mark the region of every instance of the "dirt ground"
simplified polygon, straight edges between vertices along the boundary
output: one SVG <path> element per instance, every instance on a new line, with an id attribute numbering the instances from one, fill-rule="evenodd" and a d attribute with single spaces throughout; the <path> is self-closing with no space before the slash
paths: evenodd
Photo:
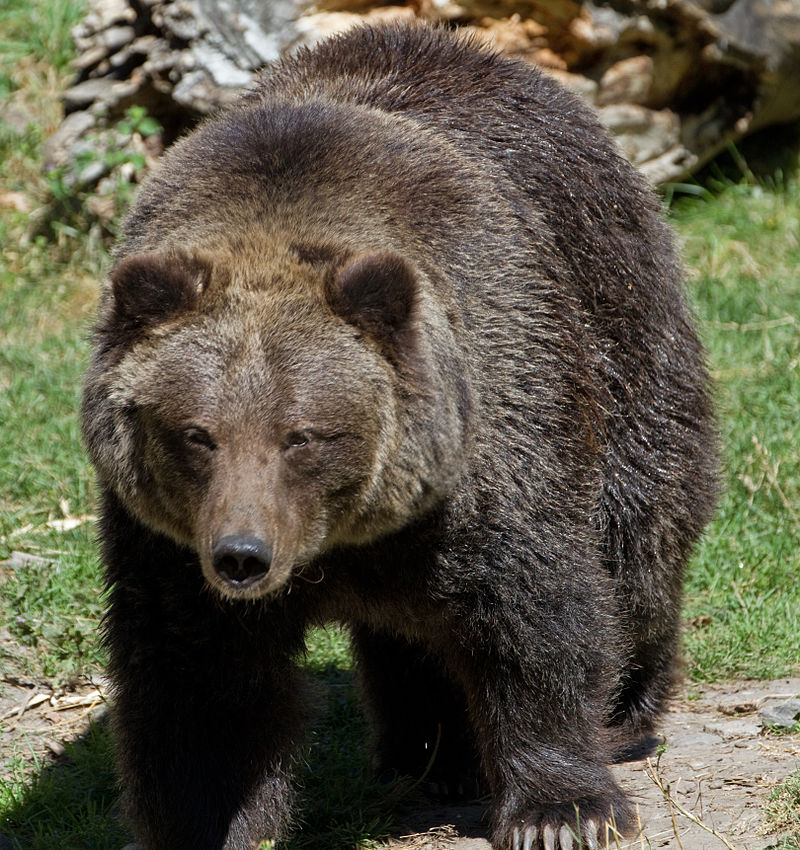
<path id="1" fill-rule="evenodd" d="M 772 788 L 800 765 L 800 735 L 769 732 L 762 727 L 758 711 L 800 695 L 800 678 L 763 682 L 737 682 L 721 685 L 684 687 L 673 699 L 661 729 L 668 746 L 656 765 L 639 762 L 616 766 L 614 770 L 622 786 L 629 791 L 638 808 L 642 831 L 635 841 L 621 843 L 622 849 L 720 850 L 761 850 L 775 844 L 780 835 L 764 835 L 764 804 Z M 0 630 L 0 648 L 6 661 L 0 674 L 0 765 L 14 755 L 35 756 L 41 761 L 63 752 L 62 742 L 79 736 L 105 709 L 105 681 L 79 681 L 57 693 L 47 685 L 7 671 L 24 669 L 24 652 Z M 419 812 L 398 832 L 399 837 L 385 846 L 387 850 L 489 850 L 481 804 Z"/>
<path id="2" fill-rule="evenodd" d="M 28 651 L 11 637 L 6 630 L 0 628 L 0 763 L 0 778 L 5 763 L 10 759 L 18 756 L 27 761 L 45 762 L 48 757 L 62 755 L 64 741 L 74 740 L 84 733 L 90 721 L 98 718 L 106 709 L 104 695 L 108 684 L 101 677 L 96 681 L 80 679 L 55 690 L 50 682 L 32 678 L 24 672 L 34 666 L 27 661 Z"/>

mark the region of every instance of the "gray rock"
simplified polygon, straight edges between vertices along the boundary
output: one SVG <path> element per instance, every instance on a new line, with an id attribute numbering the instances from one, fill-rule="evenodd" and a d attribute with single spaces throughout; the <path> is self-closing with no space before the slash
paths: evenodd
<path id="1" fill-rule="evenodd" d="M 135 27 L 129 26 L 112 26 L 102 32 L 98 40 L 101 45 L 109 54 L 115 52 L 135 39 L 136 35 Z"/>
<path id="2" fill-rule="evenodd" d="M 26 132 L 29 126 L 37 124 L 37 119 L 31 111 L 24 106 L 17 104 L 5 102 L 0 109 L 0 120 L 9 127 L 16 133 L 20 135 Z"/>
<path id="3" fill-rule="evenodd" d="M 615 139 L 624 156 L 635 165 L 642 167 L 675 149 L 680 141 L 680 121 L 677 115 L 670 110 L 655 110 L 629 103 L 603 107 L 599 111 L 600 120 Z"/>
<path id="4" fill-rule="evenodd" d="M 726 741 L 746 738 L 755 738 L 758 734 L 759 728 L 759 724 L 756 718 L 751 716 L 745 717 L 724 717 L 706 727 L 708 731 L 719 735 Z"/>
<path id="5" fill-rule="evenodd" d="M 759 718 L 763 725 L 784 728 L 791 728 L 797 724 L 800 719 L 800 699 L 792 699 L 778 705 L 765 707 L 759 713 Z"/>
<path id="6" fill-rule="evenodd" d="M 95 118 L 87 111 L 82 110 L 73 112 L 66 116 L 55 132 L 47 141 L 44 148 L 44 164 L 46 170 L 59 166 L 65 165 L 70 161 L 74 147 L 95 125 Z"/>
<path id="7" fill-rule="evenodd" d="M 66 112 L 85 109 L 97 101 L 108 102 L 114 99 L 113 91 L 118 81 L 110 77 L 100 77 L 87 80 L 72 86 L 65 92 L 63 101 Z"/>
<path id="8" fill-rule="evenodd" d="M 53 563 L 53 559 L 50 559 L 24 552 L 18 551 L 13 551 L 8 559 L 0 561 L 0 567 L 7 569 L 20 570 L 33 566 L 44 566 Z M 0 850 L 2 850 L 2 844 L 0 844 Z"/>

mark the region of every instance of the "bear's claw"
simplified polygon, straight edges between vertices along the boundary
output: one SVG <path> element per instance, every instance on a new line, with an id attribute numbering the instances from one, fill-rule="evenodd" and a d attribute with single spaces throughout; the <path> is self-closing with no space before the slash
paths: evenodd
<path id="1" fill-rule="evenodd" d="M 521 829 L 515 826 L 512 833 L 512 840 L 510 850 L 531 850 L 535 841 L 537 832 L 537 828 L 532 826 Z"/>
<path id="2" fill-rule="evenodd" d="M 597 850 L 599 844 L 598 835 L 598 823 L 594 820 L 589 819 L 587 822 L 583 830 L 585 843 L 588 849 L 589 850 Z"/>
<path id="3" fill-rule="evenodd" d="M 424 783 L 422 789 L 426 796 L 438 800 L 454 801 L 465 800 L 477 800 L 484 794 L 477 777 L 465 775 L 449 780 L 431 780 Z"/>
<path id="4" fill-rule="evenodd" d="M 513 828 L 510 845 L 507 850 L 572 850 L 575 846 L 576 836 L 574 832 L 568 825 L 564 824 L 556 831 L 554 826 L 547 824 L 540 829 L 532 825 Z M 590 819 L 582 825 L 581 836 L 578 846 L 587 850 L 598 850 L 599 845 L 598 834 L 598 824 L 596 820 Z"/>

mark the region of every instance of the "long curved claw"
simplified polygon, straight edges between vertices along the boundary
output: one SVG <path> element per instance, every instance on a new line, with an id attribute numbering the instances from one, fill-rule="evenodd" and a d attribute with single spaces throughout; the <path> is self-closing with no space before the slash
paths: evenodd
<path id="1" fill-rule="evenodd" d="M 553 826 L 548 824 L 543 828 L 542 835 L 544 850 L 555 850 L 555 846 L 556 832 Z"/>
<path id="2" fill-rule="evenodd" d="M 590 819 L 585 823 L 584 832 L 585 843 L 588 850 L 597 850 L 599 845 L 598 836 L 598 823 L 594 819 Z"/>
<path id="3" fill-rule="evenodd" d="M 573 846 L 573 834 L 570 828 L 565 824 L 559 829 L 559 843 L 562 850 L 572 850 Z"/>
<path id="4" fill-rule="evenodd" d="M 524 831 L 524 835 L 522 847 L 522 850 L 532 850 L 536 842 L 537 832 L 537 828 L 533 826 L 528 826 Z"/>

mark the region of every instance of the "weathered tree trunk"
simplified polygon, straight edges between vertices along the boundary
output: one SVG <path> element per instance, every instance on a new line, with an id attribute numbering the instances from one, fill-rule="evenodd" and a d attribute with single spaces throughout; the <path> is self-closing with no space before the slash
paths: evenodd
<path id="1" fill-rule="evenodd" d="M 611 0 L 601 5 L 599 0 L 421 0 L 393 6 L 365 0 L 332 0 L 315 4 L 307 0 L 90 0 L 90 11 L 74 33 L 79 52 L 77 80 L 64 97 L 66 120 L 49 146 L 49 164 L 66 164 L 83 138 L 114 122 L 132 104 L 142 105 L 162 123 L 167 143 L 199 117 L 230 101 L 252 78 L 254 70 L 290 51 L 365 19 L 418 18 L 468 27 L 501 50 L 541 65 L 593 104 L 625 155 L 656 184 L 680 180 L 741 137 L 765 126 L 800 119 L 800 0 Z"/>

